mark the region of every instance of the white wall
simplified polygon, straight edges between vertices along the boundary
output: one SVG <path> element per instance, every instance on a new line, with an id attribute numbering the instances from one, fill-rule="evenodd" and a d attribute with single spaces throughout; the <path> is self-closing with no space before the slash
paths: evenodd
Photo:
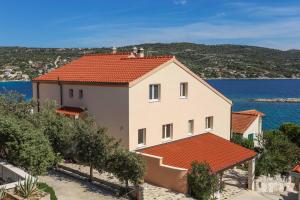
<path id="1" fill-rule="evenodd" d="M 172 63 L 138 83 L 129 89 L 129 131 L 130 149 L 137 149 L 137 141 L 138 129 L 146 128 L 146 145 L 149 146 L 156 145 L 162 143 L 162 125 L 164 124 L 173 123 L 173 140 L 183 138 L 188 136 L 188 120 L 194 120 L 194 134 L 200 134 L 206 132 L 205 127 L 205 117 L 210 116 L 214 116 L 214 129 L 209 131 L 228 140 L 230 139 L 230 126 L 231 105 L 226 101 L 180 67 L 176 63 Z M 161 98 L 159 102 L 149 102 L 149 84 L 161 84 Z M 180 99 L 180 91 L 179 87 L 181 82 L 188 82 L 188 99 Z"/>
<path id="2" fill-rule="evenodd" d="M 256 147 L 258 144 L 257 139 L 258 135 L 261 135 L 262 134 L 262 130 L 260 125 L 259 124 L 259 120 L 263 117 L 259 117 L 259 115 L 248 128 L 245 132 L 244 131 L 243 137 L 248 139 L 248 135 L 253 133 L 254 143 Z"/>

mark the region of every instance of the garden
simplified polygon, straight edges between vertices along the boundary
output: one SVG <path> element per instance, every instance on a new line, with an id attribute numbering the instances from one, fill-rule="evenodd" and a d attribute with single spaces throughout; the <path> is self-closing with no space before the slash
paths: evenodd
<path id="1" fill-rule="evenodd" d="M 89 180 L 93 181 L 93 170 L 97 170 L 100 173 L 106 172 L 111 174 L 120 180 L 124 185 L 124 190 L 119 193 L 123 195 L 128 193 L 130 183 L 136 187 L 143 179 L 145 171 L 145 164 L 141 157 L 137 154 L 129 151 L 121 146 L 119 141 L 107 135 L 105 127 L 99 127 L 91 116 L 87 115 L 82 118 L 75 120 L 56 113 L 55 110 L 56 106 L 54 102 L 47 102 L 40 112 L 33 112 L 35 105 L 35 101 L 25 101 L 22 95 L 14 93 L 8 93 L 5 95 L 0 96 L 0 159 L 4 160 L 14 165 L 24 169 L 32 175 L 35 176 L 41 175 L 65 160 L 86 166 L 89 166 L 90 170 Z"/>

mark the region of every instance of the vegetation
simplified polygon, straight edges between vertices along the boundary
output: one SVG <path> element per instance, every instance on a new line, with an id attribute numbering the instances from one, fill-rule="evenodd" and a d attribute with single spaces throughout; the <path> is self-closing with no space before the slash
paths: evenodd
<path id="1" fill-rule="evenodd" d="M 173 43 L 167 44 L 158 43 L 154 44 L 141 44 L 136 47 L 142 47 L 146 50 L 145 55 L 163 55 L 168 54 L 175 55 L 180 61 L 188 66 L 196 73 L 205 78 L 289 78 L 300 77 L 300 50 L 294 50 L 284 51 L 253 46 L 237 45 L 208 45 L 188 43 Z M 38 74 L 47 72 L 49 69 L 57 67 L 69 62 L 85 54 L 111 52 L 111 48 L 33 48 L 11 47 L 0 47 L 0 70 L 6 67 L 11 67 L 15 71 L 20 71 L 33 77 L 37 76 Z M 132 46 L 118 48 L 118 51 L 132 51 Z"/>
<path id="2" fill-rule="evenodd" d="M 269 175 L 273 176 L 277 174 L 287 174 L 297 163 L 300 159 L 300 148 L 296 144 L 291 142 L 286 134 L 278 130 L 273 131 L 265 132 L 260 142 L 264 147 L 257 161 L 256 168 L 256 176 L 263 175 Z"/>
<path id="3" fill-rule="evenodd" d="M 236 144 L 240 145 L 246 148 L 251 149 L 253 150 L 254 148 L 254 143 L 253 141 L 246 138 L 242 138 L 244 137 L 242 135 L 234 134 L 233 135 L 231 139 L 231 141 L 235 143 Z"/>
<path id="4" fill-rule="evenodd" d="M 27 199 L 28 198 L 33 196 L 37 194 L 38 190 L 37 185 L 37 179 L 31 176 L 27 177 L 26 177 L 23 183 L 20 180 L 16 188 L 16 193 L 22 197 Z"/>
<path id="5" fill-rule="evenodd" d="M 191 166 L 191 170 L 189 174 L 188 175 L 188 183 L 191 195 L 195 198 L 201 200 L 205 200 L 214 199 L 214 193 L 218 191 L 219 186 L 218 179 L 217 175 L 213 174 L 210 167 L 208 163 L 201 163 L 194 161 Z"/>
<path id="6" fill-rule="evenodd" d="M 295 144 L 300 148 L 300 125 L 295 124 L 291 123 L 287 123 L 282 125 L 281 125 L 279 129 L 283 134 L 287 136 L 290 141 Z"/>
<path id="7" fill-rule="evenodd" d="M 129 182 L 136 184 L 140 183 L 143 177 L 145 170 L 145 165 L 140 156 L 123 148 L 119 142 L 106 134 L 106 129 L 98 126 L 90 116 L 84 116 L 83 118 L 75 120 L 56 113 L 55 111 L 56 105 L 52 102 L 47 102 L 43 107 L 42 112 L 32 112 L 35 102 L 25 102 L 21 95 L 12 93 L 0 96 L 0 157 L 17 166 L 21 166 L 34 175 L 38 175 L 47 171 L 47 169 L 53 166 L 62 158 L 66 158 L 74 160 L 81 164 L 90 166 L 90 180 L 93 180 L 93 168 L 101 172 L 106 171 L 112 173 L 123 182 L 125 182 L 127 188 Z M 31 188 L 32 180 L 26 180 L 24 185 L 19 185 L 18 190 L 23 196 L 27 196 Z"/>
<path id="8" fill-rule="evenodd" d="M 123 182 L 125 182 L 126 188 L 127 191 L 128 189 L 128 183 L 130 182 L 136 185 L 140 184 L 142 182 L 145 171 L 145 165 L 144 161 L 141 157 L 141 156 L 133 152 L 128 151 L 123 149 L 118 149 L 113 156 L 110 165 L 110 169 L 109 171 L 114 174 L 117 178 Z"/>
<path id="9" fill-rule="evenodd" d="M 90 166 L 90 182 L 93 178 L 93 168 L 96 168 L 100 172 L 107 170 L 108 161 L 112 156 L 114 152 L 114 149 L 118 147 L 118 142 L 115 142 L 112 138 L 105 134 L 105 129 L 98 127 L 93 119 L 89 117 L 85 119 L 79 119 L 75 125 L 77 131 L 75 135 L 75 149 L 76 151 L 75 156 L 76 160 L 83 164 Z"/>
<path id="10" fill-rule="evenodd" d="M 54 189 L 46 184 L 47 183 L 38 182 L 37 184 L 37 188 L 41 191 L 45 192 L 50 194 L 50 200 L 57 200 L 57 199 Z"/>
<path id="11" fill-rule="evenodd" d="M 0 200 L 2 200 L 6 195 L 6 189 L 3 187 L 1 187 L 0 190 Z"/>

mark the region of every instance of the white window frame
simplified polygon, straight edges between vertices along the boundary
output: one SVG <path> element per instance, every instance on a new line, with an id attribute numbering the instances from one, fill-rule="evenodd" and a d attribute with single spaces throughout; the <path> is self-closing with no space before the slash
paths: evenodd
<path id="1" fill-rule="evenodd" d="M 181 82 L 180 85 L 180 98 L 187 98 L 188 96 L 188 83 L 186 82 Z M 185 91 L 185 95 L 184 93 Z"/>
<path id="2" fill-rule="evenodd" d="M 193 135 L 194 133 L 194 120 L 188 120 L 188 135 Z"/>
<path id="3" fill-rule="evenodd" d="M 149 101 L 151 102 L 155 102 L 160 101 L 160 96 L 161 88 L 160 84 L 150 84 L 149 87 Z M 157 86 L 157 98 L 155 98 L 155 89 Z"/>
<path id="4" fill-rule="evenodd" d="M 210 131 L 208 130 L 213 130 L 214 124 L 214 117 L 213 116 L 209 116 L 205 118 L 205 130 Z M 212 119 L 211 126 L 210 128 L 209 126 L 209 119 Z"/>
<path id="5" fill-rule="evenodd" d="M 78 94 L 79 99 L 83 99 L 84 98 L 84 94 L 82 89 L 79 89 Z"/>
<path id="6" fill-rule="evenodd" d="M 72 89 L 67 90 L 69 91 L 69 98 L 73 98 L 74 96 L 74 90 Z"/>
<path id="7" fill-rule="evenodd" d="M 167 124 L 164 124 L 162 127 L 162 137 L 163 141 L 167 141 L 172 140 L 173 136 L 173 124 L 171 123 Z M 167 136 L 167 132 L 169 129 L 170 133 L 168 137 Z"/>
<path id="8" fill-rule="evenodd" d="M 138 142 L 138 147 L 145 146 L 146 144 L 146 128 L 141 128 L 143 129 L 138 129 L 138 139 L 137 144 Z M 143 142 L 141 143 L 139 143 L 140 130 L 141 132 L 142 130 L 143 137 L 142 135 L 143 139 Z"/>

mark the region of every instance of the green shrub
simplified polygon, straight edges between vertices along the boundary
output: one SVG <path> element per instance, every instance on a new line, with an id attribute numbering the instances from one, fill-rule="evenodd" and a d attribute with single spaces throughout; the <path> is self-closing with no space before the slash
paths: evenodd
<path id="1" fill-rule="evenodd" d="M 37 179 L 31 176 L 27 177 L 25 177 L 25 179 L 23 183 L 21 182 L 23 181 L 19 181 L 18 185 L 16 186 L 16 190 L 17 194 L 26 199 L 33 196 L 37 193 L 38 189 L 37 188 Z"/>
<path id="2" fill-rule="evenodd" d="M 233 134 L 232 138 L 231 139 L 232 143 L 233 141 L 234 143 L 249 149 L 253 150 L 254 148 L 254 142 L 251 140 L 244 138 L 240 135 L 236 134 Z"/>
<path id="3" fill-rule="evenodd" d="M 54 189 L 45 183 L 39 182 L 38 181 L 37 186 L 39 190 L 50 194 L 50 200 L 57 200 L 57 199 Z"/>
<path id="4" fill-rule="evenodd" d="M 214 193 L 218 191 L 219 186 L 218 179 L 217 175 L 213 174 L 210 167 L 208 163 L 200 163 L 196 161 L 194 161 L 191 166 L 191 170 L 188 175 L 188 185 L 190 190 L 191 196 L 199 200 L 205 200 L 214 199 Z"/>
<path id="5" fill-rule="evenodd" d="M 0 190 L 0 200 L 2 200 L 6 195 L 6 189 L 3 187 L 1 187 Z"/>

